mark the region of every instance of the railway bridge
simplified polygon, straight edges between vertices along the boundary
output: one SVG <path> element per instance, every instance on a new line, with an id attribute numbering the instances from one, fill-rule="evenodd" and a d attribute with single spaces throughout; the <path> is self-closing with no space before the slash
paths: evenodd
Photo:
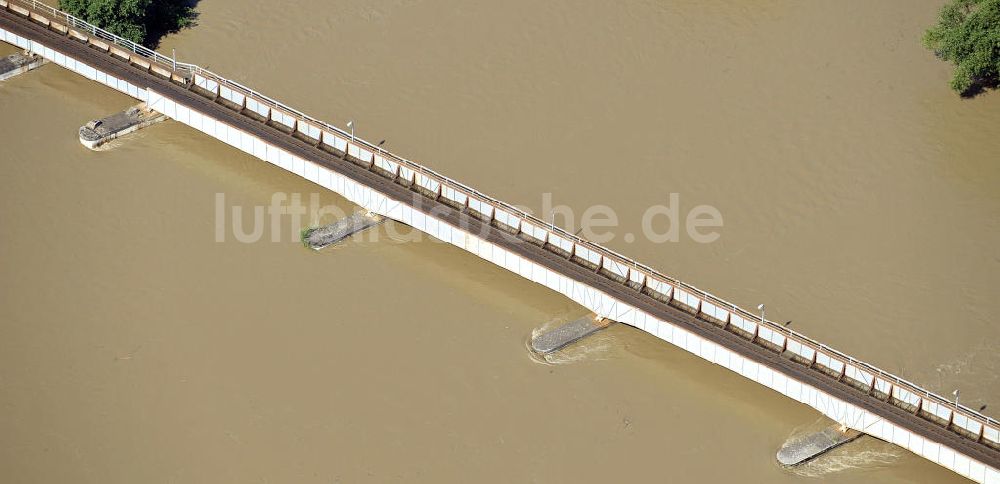
<path id="1" fill-rule="evenodd" d="M 245 152 L 319 184 L 370 211 L 409 225 L 572 299 L 599 316 L 630 325 L 813 408 L 843 425 L 897 445 L 975 481 L 1000 484 L 1000 421 L 823 344 L 629 258 L 570 233 L 433 170 L 387 151 L 241 84 L 193 64 L 183 63 L 131 42 L 42 3 L 30 0 L 0 0 L 0 40 L 29 51 L 73 72 L 145 102 L 152 109 Z"/>

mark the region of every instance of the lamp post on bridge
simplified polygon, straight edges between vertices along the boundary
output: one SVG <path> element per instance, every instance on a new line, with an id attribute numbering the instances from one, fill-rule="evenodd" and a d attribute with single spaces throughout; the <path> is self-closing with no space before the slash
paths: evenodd
<path id="1" fill-rule="evenodd" d="M 764 325 L 765 323 L 765 305 L 762 303 L 757 306 L 757 309 L 761 311 L 761 324 Z"/>
<path id="2" fill-rule="evenodd" d="M 957 410 L 959 403 L 959 399 L 960 391 L 957 389 L 953 391 L 953 394 L 955 398 L 955 406 Z"/>
<path id="3" fill-rule="evenodd" d="M 355 141 L 354 126 L 354 122 L 355 121 L 351 120 L 347 123 L 347 127 L 350 129 L 351 133 L 351 141 L 353 142 Z"/>

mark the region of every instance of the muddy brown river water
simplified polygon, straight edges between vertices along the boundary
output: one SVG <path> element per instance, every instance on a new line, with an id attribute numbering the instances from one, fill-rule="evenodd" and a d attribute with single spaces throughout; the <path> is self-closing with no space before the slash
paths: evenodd
<path id="1" fill-rule="evenodd" d="M 241 206 L 249 228 L 253 207 L 267 207 L 274 193 L 318 195 L 320 203 L 348 213 L 355 208 L 336 195 L 173 122 L 155 126 L 94 153 L 77 142 L 76 128 L 134 101 L 52 65 L 0 84 L 0 436 L 0 472 L 8 482 L 601 482 L 610 480 L 704 482 L 959 482 L 959 476 L 888 444 L 867 437 L 792 472 L 778 467 L 773 454 L 788 438 L 824 424 L 817 412 L 641 332 L 617 325 L 543 365 L 529 356 L 524 343 L 538 327 L 583 316 L 582 307 L 444 243 L 399 240 L 392 223 L 323 253 L 303 249 L 285 218 L 275 243 L 268 225 L 260 242 L 240 244 L 225 225 L 226 242 L 217 242 L 216 194 L 225 195 L 224 210 Z M 935 18 L 939 1 L 889 2 L 546 2 L 318 1 L 204 0 L 198 26 L 165 39 L 160 50 L 212 69 L 333 123 L 356 120 L 357 134 L 496 196 L 540 212 L 547 198 L 580 216 L 593 204 L 611 206 L 621 222 L 608 246 L 746 307 L 766 303 L 768 314 L 821 341 L 945 394 L 958 387 L 967 406 L 1000 408 L 1000 299 L 1000 93 L 963 101 L 946 88 L 950 69 L 920 46 L 919 35 Z M 697 205 L 712 205 L 725 219 L 718 240 L 704 245 L 682 235 L 677 242 L 657 243 L 639 235 L 646 208 L 667 203 L 674 192 L 684 213 Z"/>

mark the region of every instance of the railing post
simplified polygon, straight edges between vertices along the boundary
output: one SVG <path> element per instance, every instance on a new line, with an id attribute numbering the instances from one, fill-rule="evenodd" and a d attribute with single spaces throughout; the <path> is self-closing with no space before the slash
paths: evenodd
<path id="1" fill-rule="evenodd" d="M 925 399 L 939 405 L 947 404 L 952 410 L 948 423 L 948 427 L 955 426 L 955 415 L 961 411 L 964 418 L 986 419 L 979 432 L 978 440 L 984 440 L 985 426 L 996 425 L 996 421 L 972 409 L 967 412 L 962 411 L 960 405 L 891 374 L 884 374 L 876 368 L 863 362 L 855 362 L 853 358 L 817 342 L 794 331 L 768 321 L 761 321 L 755 328 L 752 341 L 758 341 L 761 325 L 786 336 L 781 351 L 787 352 L 791 338 L 815 351 L 809 367 L 817 365 L 818 351 L 816 345 L 835 358 L 847 358 L 838 380 L 846 379 L 846 366 L 851 363 L 857 370 L 878 372 L 869 386 L 869 395 L 875 391 L 879 375 L 888 386 L 887 400 L 892 401 L 894 390 L 905 388 L 908 393 L 918 397 L 917 414 L 923 411 L 923 403 Z M 548 224 L 504 203 L 487 196 L 420 165 L 406 160 L 407 168 L 426 177 L 429 172 L 434 180 L 445 180 L 452 186 L 457 185 L 481 199 L 490 203 L 491 211 L 490 220 L 494 220 L 496 207 L 502 207 L 524 220 L 530 220 L 542 227 L 549 226 L 545 233 L 543 245 L 551 243 L 551 235 L 562 237 L 571 242 L 570 259 L 577 257 L 576 244 L 600 254 L 597 269 L 599 273 L 607 256 L 614 261 L 623 261 L 626 268 L 626 284 L 631 283 L 633 274 L 642 274 L 635 265 L 628 267 L 629 259 L 616 252 L 585 240 L 561 229 L 557 231 L 554 220 Z M 144 57 L 152 57 L 155 62 L 169 63 L 175 73 L 178 68 L 175 49 L 169 61 L 165 56 L 145 47 L 36 0 L 16 0 L 17 4 L 31 7 L 32 11 L 64 19 L 68 26 L 78 28 L 80 32 L 90 32 L 93 37 L 129 48 L 135 55 L 142 51 Z M 336 133 L 348 134 L 342 130 L 312 118 L 275 100 L 259 94 L 234 81 L 229 81 L 195 65 L 182 63 L 181 67 L 191 74 L 203 72 L 220 86 L 214 93 L 217 99 L 220 95 L 223 82 L 229 87 L 236 86 L 249 92 L 244 98 L 241 108 L 246 109 L 249 96 L 253 96 L 272 104 L 285 112 L 293 114 L 292 134 L 300 128 L 300 118 L 309 125 L 313 123 L 331 128 Z M 722 308 L 725 301 L 646 267 L 647 274 L 642 282 L 636 281 L 641 287 L 648 284 L 650 275 L 668 282 L 670 299 L 676 299 L 678 286 L 699 298 L 695 314 L 703 314 L 703 300 L 712 302 Z M 352 131 L 350 146 L 371 148 L 375 146 L 362 140 L 355 140 Z M 728 328 L 737 309 L 734 304 L 725 319 L 724 328 Z M 395 170 L 395 177 L 400 178 L 403 161 L 398 157 L 399 162 Z M 34 45 L 33 40 L 27 39 L 27 51 L 33 54 Z M 325 132 L 321 130 L 317 146 L 325 142 Z M 269 108 L 268 119 L 274 121 L 275 110 Z M 444 185 L 439 185 L 436 198 L 441 198 Z M 470 200 L 467 196 L 464 206 L 468 209 Z M 751 314 L 744 311 L 739 314 L 743 317 Z M 516 229 L 521 232 L 524 225 L 519 225 Z M 375 165 L 374 155 L 369 167 Z M 924 393 L 926 397 L 919 397 L 919 393 Z M 376 148 L 381 156 L 381 149 Z"/>

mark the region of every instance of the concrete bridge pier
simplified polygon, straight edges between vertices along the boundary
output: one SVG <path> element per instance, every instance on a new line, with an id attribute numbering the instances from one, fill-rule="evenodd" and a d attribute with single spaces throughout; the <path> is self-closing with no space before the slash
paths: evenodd
<path id="1" fill-rule="evenodd" d="M 785 443 L 777 453 L 776 458 L 782 466 L 790 467 L 802 464 L 838 447 L 861 437 L 864 433 L 836 424 L 822 430 Z"/>
<path id="2" fill-rule="evenodd" d="M 302 241 L 304 245 L 315 250 L 319 250 L 336 243 L 354 234 L 384 222 L 385 218 L 380 215 L 369 212 L 356 212 L 350 216 L 325 226 L 307 229 L 302 234 Z"/>
<path id="3" fill-rule="evenodd" d="M 37 68 L 49 62 L 47 59 L 27 51 L 26 52 L 15 54 L 0 58 L 0 81 L 3 81 Z"/>
<path id="4" fill-rule="evenodd" d="M 144 102 L 125 110 L 100 119 L 90 121 L 79 129 L 79 139 L 84 146 L 90 149 L 94 149 L 112 140 L 129 134 L 166 119 L 165 115 L 149 109 Z"/>
<path id="5" fill-rule="evenodd" d="M 554 352 L 610 326 L 614 321 L 592 315 L 578 319 L 532 337 L 531 347 L 534 352 L 543 356 Z"/>
<path id="6" fill-rule="evenodd" d="M 680 349 L 813 408 L 836 421 L 902 447 L 926 459 L 981 483 L 1000 484 L 1000 421 L 819 342 L 600 245 L 587 240 L 415 162 L 393 154 L 238 83 L 192 64 L 175 64 L 174 60 L 74 19 L 70 27 L 60 22 L 70 18 L 37 0 L 0 0 L 0 41 L 26 49 L 86 78 L 148 103 L 152 109 L 232 147 L 342 195 L 352 203 L 405 224 L 573 300 L 599 316 L 633 326 Z"/>

